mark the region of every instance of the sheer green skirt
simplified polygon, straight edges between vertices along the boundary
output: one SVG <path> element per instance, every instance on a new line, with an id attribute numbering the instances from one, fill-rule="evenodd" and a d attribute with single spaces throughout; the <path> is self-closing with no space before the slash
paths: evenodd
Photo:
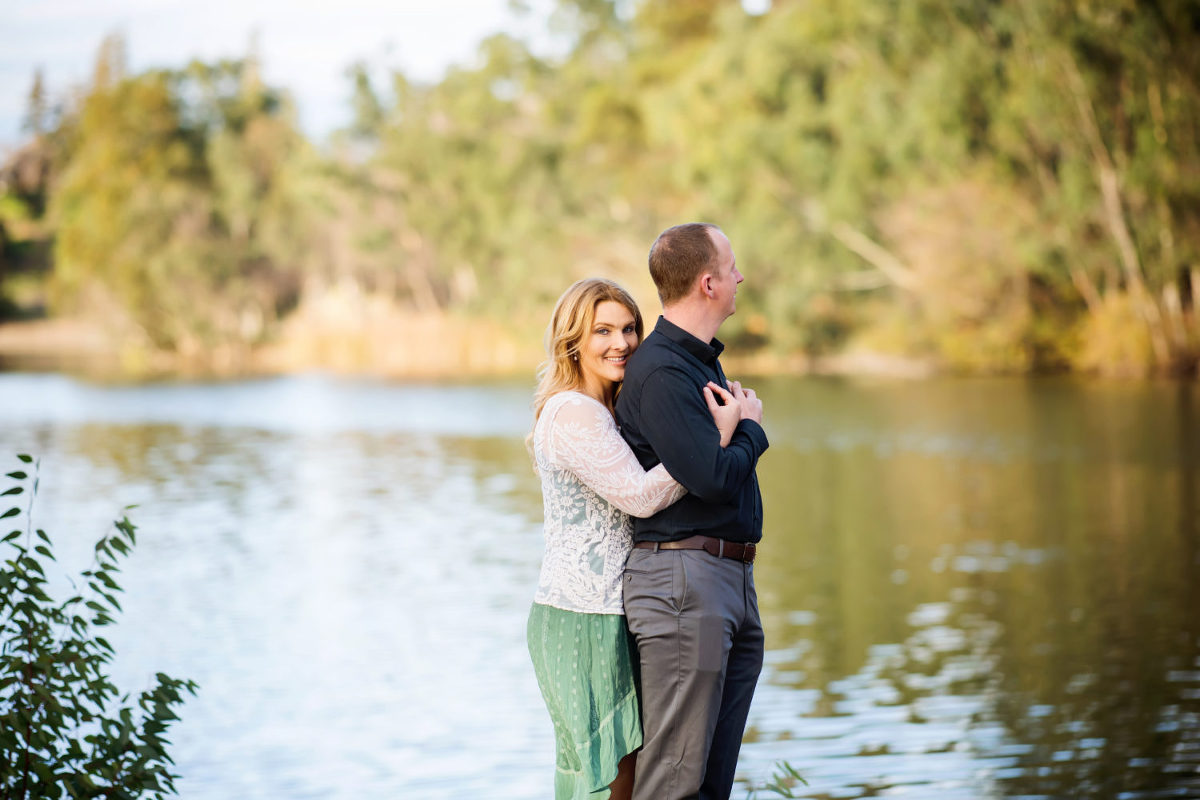
<path id="1" fill-rule="evenodd" d="M 528 619 L 527 638 L 535 674 L 555 729 L 556 751 L 555 800 L 596 800 L 609 797 L 608 785 L 616 778 L 619 760 L 643 744 L 636 684 L 633 650 L 623 615 L 572 612 L 534 603 Z"/>

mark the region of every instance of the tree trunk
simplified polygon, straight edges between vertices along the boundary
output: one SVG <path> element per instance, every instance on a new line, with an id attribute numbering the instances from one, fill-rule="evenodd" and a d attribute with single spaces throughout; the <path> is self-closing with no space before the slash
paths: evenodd
<path id="1" fill-rule="evenodd" d="M 1156 360 L 1161 368 L 1170 365 L 1171 350 L 1159 308 L 1146 287 L 1135 244 L 1125 219 L 1120 193 L 1119 177 L 1108 150 L 1102 139 L 1090 96 L 1073 57 L 1068 53 L 1063 53 L 1065 71 L 1080 116 L 1084 134 L 1091 150 L 1102 195 L 1105 219 L 1117 247 L 1127 287 L 1148 330 Z"/>

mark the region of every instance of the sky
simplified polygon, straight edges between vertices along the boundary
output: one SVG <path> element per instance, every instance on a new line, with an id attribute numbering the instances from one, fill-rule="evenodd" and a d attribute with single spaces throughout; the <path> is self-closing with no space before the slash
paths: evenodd
<path id="1" fill-rule="evenodd" d="M 20 125 L 35 69 L 40 68 L 52 95 L 87 81 L 101 39 L 115 31 L 125 35 L 130 71 L 137 72 L 154 67 L 181 67 L 196 57 L 207 61 L 244 56 L 255 37 L 268 83 L 291 90 L 297 105 L 301 127 L 316 139 L 349 122 L 349 80 L 344 76 L 348 65 L 363 59 L 377 72 L 397 67 L 414 80 L 436 82 L 451 64 L 472 65 L 479 41 L 501 29 L 532 41 L 545 36 L 545 13 L 515 14 L 507 0 L 0 0 L 0 153 L 21 142 Z M 543 9 L 546 3 L 525 3 Z"/>

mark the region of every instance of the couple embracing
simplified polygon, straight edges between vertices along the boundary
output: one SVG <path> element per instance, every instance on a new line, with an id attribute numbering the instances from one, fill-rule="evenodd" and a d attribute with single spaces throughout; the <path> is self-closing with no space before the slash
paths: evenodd
<path id="1" fill-rule="evenodd" d="M 762 404 L 753 391 L 727 381 L 718 358 L 724 346 L 714 336 L 734 310 L 740 275 L 728 238 L 714 225 L 691 223 L 664 230 L 651 249 L 648 263 L 664 312 L 643 342 L 643 318 L 629 294 L 609 280 L 587 279 L 572 285 L 557 302 L 547 336 L 549 358 L 541 373 L 534 404 L 532 447 L 544 495 L 546 553 L 526 632 L 537 679 L 553 722 L 556 739 L 555 799 L 716 800 L 730 796 L 739 749 L 763 655 L 763 637 L 751 568 L 762 529 L 762 505 L 754 467 L 768 445 L 762 426 Z"/>

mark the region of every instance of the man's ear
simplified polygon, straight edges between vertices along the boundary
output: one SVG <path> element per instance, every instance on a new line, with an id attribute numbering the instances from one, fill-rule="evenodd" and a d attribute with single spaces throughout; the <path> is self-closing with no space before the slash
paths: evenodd
<path id="1" fill-rule="evenodd" d="M 706 298 L 712 299 L 715 295 L 713 285 L 714 277 L 712 273 L 704 272 L 699 278 L 699 284 L 701 291 Z"/>

